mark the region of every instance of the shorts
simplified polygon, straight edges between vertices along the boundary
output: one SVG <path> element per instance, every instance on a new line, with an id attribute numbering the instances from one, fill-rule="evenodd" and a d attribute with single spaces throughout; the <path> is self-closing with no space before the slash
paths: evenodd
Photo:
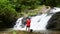
<path id="1" fill-rule="evenodd" d="M 29 27 L 31 26 L 26 26 Z"/>

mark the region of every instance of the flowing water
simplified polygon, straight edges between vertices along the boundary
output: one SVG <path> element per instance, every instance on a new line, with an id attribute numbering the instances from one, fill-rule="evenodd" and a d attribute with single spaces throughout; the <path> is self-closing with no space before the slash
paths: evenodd
<path id="1" fill-rule="evenodd" d="M 60 8 L 56 8 L 56 6 L 53 10 L 52 8 L 49 13 L 47 13 L 35 16 L 31 17 L 31 25 L 30 29 L 37 30 L 47 30 L 46 27 L 47 24 L 49 20 L 52 16 L 54 13 L 55 15 L 55 13 L 60 11 Z M 23 17 L 21 18 L 19 18 L 16 22 L 16 26 L 15 24 L 13 29 L 18 30 L 26 30 L 26 25 L 23 29 L 21 26 L 21 21 Z"/>

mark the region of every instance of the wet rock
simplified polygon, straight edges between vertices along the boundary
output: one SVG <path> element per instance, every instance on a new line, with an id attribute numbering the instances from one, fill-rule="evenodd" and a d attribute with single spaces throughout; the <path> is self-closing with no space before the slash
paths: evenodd
<path id="1" fill-rule="evenodd" d="M 53 16 L 52 16 L 48 22 L 47 26 L 46 27 L 47 29 L 52 30 L 60 30 L 60 12 L 55 13 Z"/>

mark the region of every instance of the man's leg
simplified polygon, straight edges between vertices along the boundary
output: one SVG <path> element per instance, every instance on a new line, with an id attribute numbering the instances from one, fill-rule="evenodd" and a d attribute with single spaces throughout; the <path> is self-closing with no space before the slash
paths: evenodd
<path id="1" fill-rule="evenodd" d="M 27 30 L 27 25 L 26 27 L 26 32 Z"/>
<path id="2" fill-rule="evenodd" d="M 30 27 L 28 27 L 28 32 L 30 32 Z"/>

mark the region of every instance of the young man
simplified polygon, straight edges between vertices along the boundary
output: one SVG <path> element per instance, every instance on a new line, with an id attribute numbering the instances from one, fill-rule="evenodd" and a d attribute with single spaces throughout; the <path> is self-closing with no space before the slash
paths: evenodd
<path id="1" fill-rule="evenodd" d="M 28 32 L 30 32 L 30 27 L 31 19 L 29 18 L 27 18 L 26 23 L 26 31 L 28 28 Z"/>
<path id="2" fill-rule="evenodd" d="M 27 18 L 27 15 L 24 15 L 21 21 L 22 21 L 21 25 L 23 29 L 25 27 Z"/>
<path id="3" fill-rule="evenodd" d="M 22 22 L 22 28 L 24 28 L 25 27 L 27 18 L 25 17 L 23 17 Z"/>

